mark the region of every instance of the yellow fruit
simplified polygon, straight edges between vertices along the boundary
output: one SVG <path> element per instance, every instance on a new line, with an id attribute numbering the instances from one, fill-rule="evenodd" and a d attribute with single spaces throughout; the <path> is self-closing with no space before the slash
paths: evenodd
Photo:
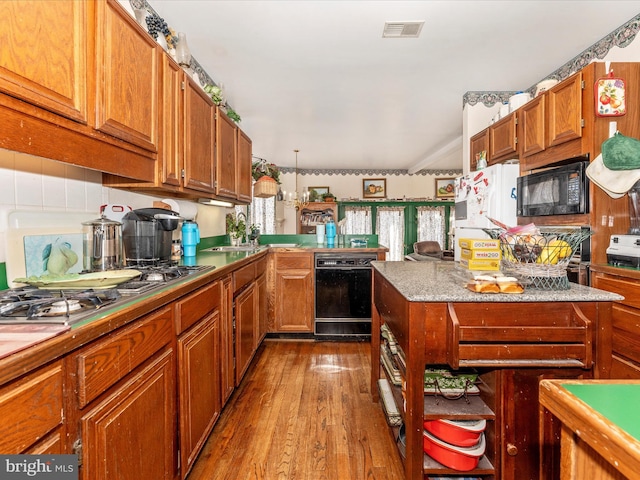
<path id="1" fill-rule="evenodd" d="M 549 247 L 553 247 L 558 249 L 558 258 L 565 258 L 571 255 L 572 251 L 571 248 L 567 242 L 562 240 L 557 239 L 553 240 L 549 243 Z"/>
<path id="2" fill-rule="evenodd" d="M 547 264 L 557 264 L 559 257 L 559 248 L 555 248 L 548 246 L 543 247 L 539 255 L 536 260 L 536 263 Z"/>

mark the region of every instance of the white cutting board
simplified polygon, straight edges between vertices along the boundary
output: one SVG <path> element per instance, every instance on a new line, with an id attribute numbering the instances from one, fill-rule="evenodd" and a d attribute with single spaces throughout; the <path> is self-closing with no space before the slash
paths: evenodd
<path id="1" fill-rule="evenodd" d="M 41 211 L 16 211 L 9 212 L 6 243 L 6 264 L 7 280 L 10 287 L 16 286 L 12 279 L 26 276 L 26 270 L 24 244 L 24 236 L 34 235 L 82 234 L 82 223 L 98 218 L 99 214 L 92 212 L 63 212 Z"/>

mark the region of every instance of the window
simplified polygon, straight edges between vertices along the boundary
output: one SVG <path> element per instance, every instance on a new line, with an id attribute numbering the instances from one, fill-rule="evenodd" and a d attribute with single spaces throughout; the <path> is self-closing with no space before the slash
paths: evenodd
<path id="1" fill-rule="evenodd" d="M 445 249 L 447 244 L 446 239 L 446 210 L 444 206 L 417 206 L 417 241 L 437 241 L 440 245 L 442 249 Z"/>
<path id="2" fill-rule="evenodd" d="M 276 232 L 275 210 L 276 202 L 274 197 L 263 198 L 255 197 L 253 199 L 250 208 L 250 220 L 249 225 L 255 225 L 259 227 L 261 234 L 275 234 Z"/>
<path id="3" fill-rule="evenodd" d="M 394 261 L 395 260 L 403 260 L 404 256 L 404 226 L 405 222 L 404 207 L 379 207 L 377 210 L 376 233 L 378 236 L 379 245 L 388 246 L 389 250 L 386 255 L 386 260 Z"/>
<path id="4" fill-rule="evenodd" d="M 372 233 L 372 226 L 371 207 L 367 206 L 347 206 L 344 213 L 346 221 L 344 225 L 344 234 L 359 235 Z"/>

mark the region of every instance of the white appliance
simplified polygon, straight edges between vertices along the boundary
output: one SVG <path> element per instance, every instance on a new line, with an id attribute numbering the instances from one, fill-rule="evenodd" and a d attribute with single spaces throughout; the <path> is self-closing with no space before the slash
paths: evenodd
<path id="1" fill-rule="evenodd" d="M 514 226 L 518 223 L 516 218 L 517 200 L 517 178 L 519 174 L 519 164 L 497 164 L 486 168 L 457 178 L 455 184 L 455 240 L 454 260 L 459 261 L 460 257 L 460 250 L 457 239 L 462 238 L 486 238 L 490 237 L 481 229 L 486 228 L 497 228 L 497 226 L 488 219 L 492 218 L 509 226 Z"/>

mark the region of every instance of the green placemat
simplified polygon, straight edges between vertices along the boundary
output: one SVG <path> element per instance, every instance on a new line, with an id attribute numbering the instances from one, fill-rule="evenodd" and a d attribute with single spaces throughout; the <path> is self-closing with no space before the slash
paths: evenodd
<path id="1" fill-rule="evenodd" d="M 632 436 L 640 442 L 640 384 L 561 384 L 564 388 Z"/>

